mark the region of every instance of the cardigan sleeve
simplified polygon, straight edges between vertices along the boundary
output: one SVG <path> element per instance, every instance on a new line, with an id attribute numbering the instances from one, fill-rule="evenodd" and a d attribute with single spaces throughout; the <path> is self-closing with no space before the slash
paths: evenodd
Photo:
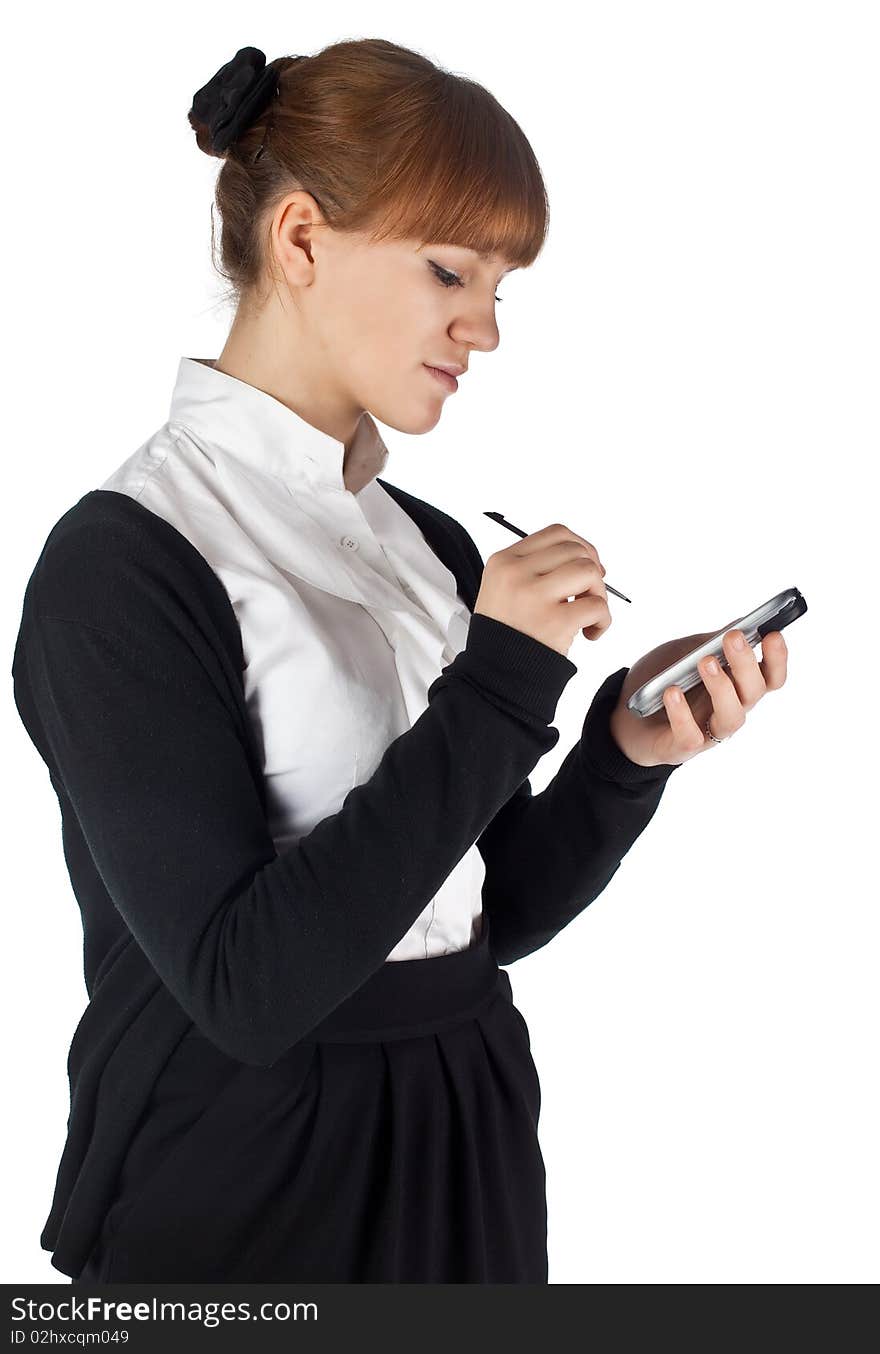
<path id="1" fill-rule="evenodd" d="M 44 549 L 28 588 L 13 668 L 16 705 L 58 794 L 68 801 L 108 895 L 157 974 L 201 1032 L 233 1058 L 269 1066 L 378 969 L 479 835 L 560 735 L 550 726 L 561 691 L 577 667 L 557 651 L 491 617 L 474 616 L 467 644 L 428 689 L 428 706 L 413 726 L 389 745 L 371 779 L 349 791 L 341 808 L 279 854 L 275 852 L 251 761 L 222 684 L 210 663 L 211 639 L 204 612 L 194 612 L 156 551 L 122 528 L 99 531 L 89 524 L 68 531 Z"/>
<path id="2" fill-rule="evenodd" d="M 629 669 L 625 667 L 607 677 L 592 700 L 580 737 L 546 788 L 536 796 L 527 777 L 479 836 L 477 844 L 487 869 L 481 897 L 490 921 L 493 951 L 499 964 L 508 964 L 544 946 L 604 891 L 626 854 L 654 816 L 675 763 L 646 768 L 629 760 L 610 733 L 610 717 Z M 455 522 L 469 570 L 461 579 L 462 595 L 472 612 L 484 564 L 476 544 L 462 525 Z"/>
<path id="3" fill-rule="evenodd" d="M 629 668 L 622 668 L 605 679 L 591 703 L 580 737 L 544 790 L 534 796 L 528 778 L 494 817 L 477 842 L 486 867 L 482 903 L 490 917 L 493 950 L 500 964 L 510 963 L 546 945 L 606 888 L 625 856 L 655 814 L 675 764 L 647 768 L 631 762 L 612 740 L 609 718 Z"/>

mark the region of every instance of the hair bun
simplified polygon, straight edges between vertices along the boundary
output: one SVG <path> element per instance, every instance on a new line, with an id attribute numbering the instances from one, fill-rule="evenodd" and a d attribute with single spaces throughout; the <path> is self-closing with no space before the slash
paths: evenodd
<path id="1" fill-rule="evenodd" d="M 220 155 L 247 129 L 277 94 L 277 72 L 273 65 L 267 68 L 265 54 L 255 47 L 243 47 L 194 95 L 189 115 L 191 125 L 201 124 L 207 128 L 211 152 Z"/>

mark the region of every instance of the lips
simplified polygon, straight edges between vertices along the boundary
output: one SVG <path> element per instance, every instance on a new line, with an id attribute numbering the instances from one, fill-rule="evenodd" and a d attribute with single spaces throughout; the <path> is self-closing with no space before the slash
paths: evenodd
<path id="1" fill-rule="evenodd" d="M 451 392 L 458 390 L 458 383 L 455 377 L 444 370 L 424 363 L 426 369 L 444 388 Z"/>

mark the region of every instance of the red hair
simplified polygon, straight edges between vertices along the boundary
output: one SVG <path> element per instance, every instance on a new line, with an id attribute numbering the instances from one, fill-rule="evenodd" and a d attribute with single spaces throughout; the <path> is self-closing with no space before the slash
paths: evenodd
<path id="1" fill-rule="evenodd" d="M 531 146 L 516 121 L 481 84 L 440 68 L 420 54 L 380 38 L 336 42 L 312 56 L 282 57 L 269 64 L 277 71 L 279 93 L 260 117 L 226 150 L 216 184 L 215 202 L 222 221 L 219 274 L 226 278 L 237 301 L 255 293 L 264 275 L 269 225 L 279 202 L 297 187 L 311 193 L 333 230 L 366 232 L 373 241 L 411 239 L 463 246 L 485 254 L 496 253 L 516 267 L 529 267 L 542 248 L 548 228 L 549 206 L 541 172 Z M 207 129 L 190 117 L 200 147 L 210 153 Z"/>

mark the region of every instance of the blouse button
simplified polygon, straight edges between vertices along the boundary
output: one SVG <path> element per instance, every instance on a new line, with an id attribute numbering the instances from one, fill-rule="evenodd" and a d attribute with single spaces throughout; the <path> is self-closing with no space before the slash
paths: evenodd
<path id="1" fill-rule="evenodd" d="M 356 550 L 360 547 L 358 541 L 350 536 L 346 535 L 340 539 L 340 543 L 343 548 L 352 550 Z"/>

